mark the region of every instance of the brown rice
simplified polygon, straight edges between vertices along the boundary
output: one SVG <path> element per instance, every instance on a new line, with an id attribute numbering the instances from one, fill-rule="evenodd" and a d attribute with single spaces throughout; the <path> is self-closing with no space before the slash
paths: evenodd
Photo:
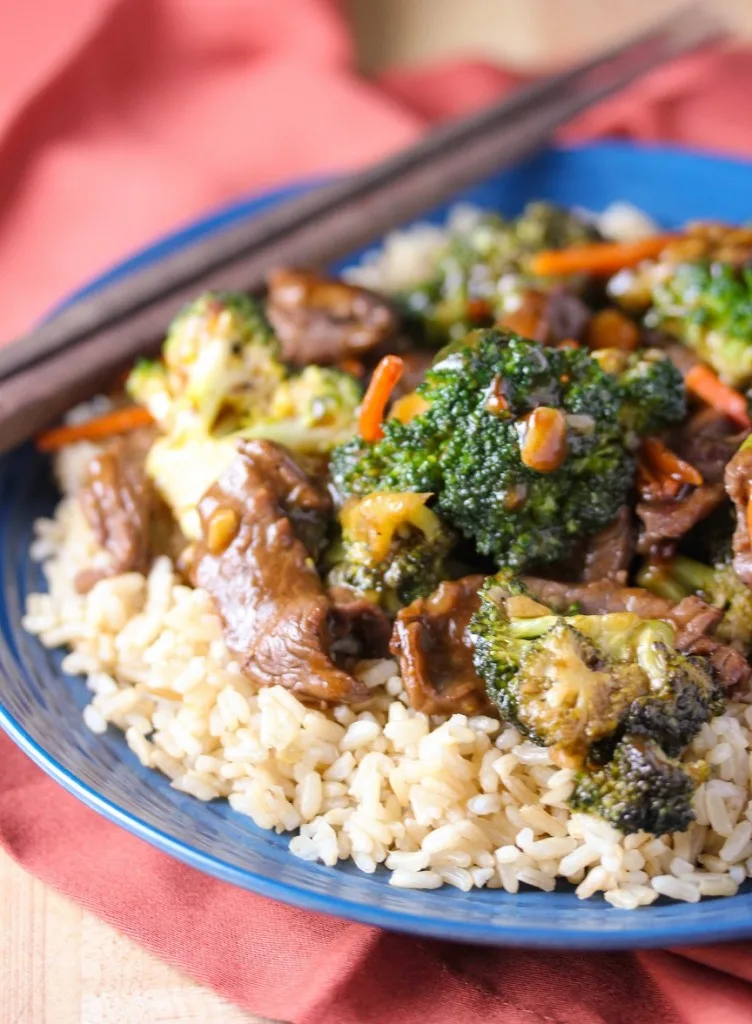
<path id="1" fill-rule="evenodd" d="M 83 716 L 94 733 L 116 725 L 141 762 L 166 774 L 175 787 L 204 801 L 224 797 L 237 812 L 249 815 L 260 828 L 294 832 L 289 849 L 298 857 L 331 865 L 349 857 L 365 873 L 385 865 L 392 885 L 405 888 L 501 888 L 514 894 L 523 883 L 549 892 L 560 877 L 574 884 L 580 899 L 601 892 L 614 907 L 630 909 L 651 903 L 660 895 L 693 903 L 704 896 L 731 896 L 752 872 L 752 706 L 731 702 L 726 713 L 703 727 L 687 756 L 708 758 L 712 775 L 695 796 L 697 820 L 686 833 L 660 837 L 643 834 L 623 836 L 603 822 L 567 809 L 573 773 L 552 765 L 545 750 L 524 740 L 516 729 L 487 716 L 430 718 L 407 707 L 396 662 L 361 662 L 357 672 L 373 694 L 368 706 L 334 708 L 330 714 L 309 709 L 279 685 L 255 691 L 228 655 L 208 595 L 181 584 L 167 559 L 158 559 L 147 577 L 133 572 L 100 581 L 86 597 L 74 591 L 75 572 L 100 558 L 74 497 L 81 464 L 91 456 L 91 446 L 79 445 L 65 451 L 57 468 L 67 494 L 52 518 L 38 521 L 32 555 L 44 563 L 49 593 L 30 595 L 24 625 L 48 647 L 68 646 L 64 669 L 83 674 L 93 697 Z"/>

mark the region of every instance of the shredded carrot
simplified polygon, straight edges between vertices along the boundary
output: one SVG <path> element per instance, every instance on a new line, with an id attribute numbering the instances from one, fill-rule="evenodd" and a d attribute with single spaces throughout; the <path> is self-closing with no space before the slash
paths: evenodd
<path id="1" fill-rule="evenodd" d="M 556 348 L 562 350 L 569 349 L 574 350 L 578 349 L 582 347 L 580 342 L 574 339 L 566 339 L 557 344 Z"/>
<path id="2" fill-rule="evenodd" d="M 677 497 L 684 484 L 689 482 L 685 477 L 702 480 L 699 473 L 693 467 L 679 459 L 660 442 L 652 447 L 643 442 L 638 456 L 636 484 L 644 500 L 648 502 L 657 502 L 670 500 Z M 673 466 L 674 459 L 685 468 L 675 472 Z"/>
<path id="3" fill-rule="evenodd" d="M 676 240 L 676 235 L 657 235 L 634 242 L 616 243 L 606 242 L 557 250 L 546 250 L 538 253 L 531 258 L 530 268 L 533 274 L 543 276 L 564 276 L 572 274 L 584 273 L 601 276 L 610 276 L 622 268 L 635 266 L 646 259 L 657 257 L 668 244 Z"/>
<path id="4" fill-rule="evenodd" d="M 394 388 L 402 375 L 404 368 L 404 360 L 394 355 L 386 355 L 376 366 L 362 403 L 359 420 L 359 431 L 363 439 L 369 442 L 380 440 L 383 436 L 382 423 L 386 406 Z"/>
<path id="5" fill-rule="evenodd" d="M 678 456 L 665 445 L 659 438 L 649 437 L 642 442 L 642 451 L 652 468 L 658 471 L 660 477 L 671 479 L 680 483 L 699 487 L 703 482 L 703 477 L 696 468 Z"/>
<path id="6" fill-rule="evenodd" d="M 643 500 L 651 503 L 671 500 L 678 495 L 682 485 L 677 481 L 671 478 L 665 478 L 661 479 L 655 476 L 644 463 L 640 462 L 638 466 L 636 484 Z"/>
<path id="7" fill-rule="evenodd" d="M 43 452 L 50 452 L 58 450 L 69 444 L 84 440 L 99 440 L 115 434 L 126 433 L 151 424 L 153 420 L 149 412 L 140 406 L 124 407 L 78 424 L 66 425 L 52 429 L 39 435 L 36 440 L 36 447 Z"/>
<path id="8" fill-rule="evenodd" d="M 685 383 L 687 390 L 710 406 L 719 411 L 739 426 L 743 428 L 749 428 L 752 424 L 745 397 L 739 392 L 720 381 L 716 374 L 706 365 L 699 363 L 690 368 L 685 377 Z"/>

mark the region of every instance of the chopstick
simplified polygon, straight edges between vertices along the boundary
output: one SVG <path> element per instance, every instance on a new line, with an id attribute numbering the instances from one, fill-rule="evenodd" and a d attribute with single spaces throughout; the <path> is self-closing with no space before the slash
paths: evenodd
<path id="1" fill-rule="evenodd" d="M 561 125 L 661 63 L 719 36 L 719 25 L 700 8 L 694 6 L 675 15 L 625 45 L 616 47 L 576 68 L 519 90 L 511 99 L 435 131 L 422 142 L 362 172 L 281 205 L 267 213 L 217 233 L 79 302 L 25 337 L 0 350 L 0 450 L 13 446 L 102 385 L 136 356 L 156 344 L 175 312 L 201 288 L 258 290 L 271 266 L 287 263 L 325 263 L 381 236 L 385 231 L 444 200 L 472 182 L 533 152 Z"/>

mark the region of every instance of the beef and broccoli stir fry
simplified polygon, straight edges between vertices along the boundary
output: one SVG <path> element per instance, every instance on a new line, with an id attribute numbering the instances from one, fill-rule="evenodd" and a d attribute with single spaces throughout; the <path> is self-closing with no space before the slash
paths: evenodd
<path id="1" fill-rule="evenodd" d="M 169 554 L 187 582 L 209 593 L 223 626 L 226 644 L 246 675 L 259 685 L 281 684 L 312 705 L 363 704 L 370 694 L 353 670 L 358 658 L 397 657 L 408 703 L 429 715 L 496 714 L 577 774 L 569 806 L 600 816 L 625 833 L 683 831 L 693 819 L 692 796 L 708 765 L 687 759 L 688 747 L 706 722 L 723 713 L 725 697 L 749 692 L 752 633 L 752 230 L 705 224 L 623 245 L 604 241 L 590 221 L 538 202 L 511 221 L 487 214 L 450 235 L 421 281 L 384 294 L 312 271 L 276 270 L 262 299 L 216 292 L 200 296 L 171 324 L 159 358 L 138 362 L 128 377 L 121 424 L 133 423 L 96 453 L 81 488 L 79 501 L 110 567 L 79 575 L 82 592 L 108 572 L 143 571 L 157 554 Z"/>

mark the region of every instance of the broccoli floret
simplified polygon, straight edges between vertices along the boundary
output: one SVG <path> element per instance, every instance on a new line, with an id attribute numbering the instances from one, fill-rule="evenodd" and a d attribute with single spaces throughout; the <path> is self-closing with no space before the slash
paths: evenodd
<path id="1" fill-rule="evenodd" d="M 619 375 L 623 396 L 621 419 L 625 427 L 641 435 L 653 434 L 664 430 L 669 424 L 682 422 L 687 412 L 686 392 L 682 375 L 665 353 L 652 349 L 644 349 L 639 352 L 630 354 L 625 367 Z"/>
<path id="2" fill-rule="evenodd" d="M 512 721 L 534 741 L 552 748 L 561 760 L 578 763 L 604 755 L 604 741 L 617 739 L 626 730 L 650 736 L 674 754 L 689 743 L 704 722 L 723 711 L 722 692 L 706 659 L 682 655 L 673 648 L 674 629 L 667 621 L 645 620 L 630 612 L 595 615 L 557 615 L 527 595 L 520 583 L 503 572 L 487 580 L 480 593 L 480 607 L 470 624 L 476 670 L 487 684 L 489 696 L 505 718 Z"/>
<path id="3" fill-rule="evenodd" d="M 724 712 L 723 690 L 705 658 L 680 654 L 669 644 L 658 641 L 648 633 L 639 639 L 637 646 L 637 661 L 650 680 L 650 690 L 633 701 L 622 721 L 622 726 L 626 732 L 650 737 L 660 744 L 667 755 L 678 756 L 709 719 Z"/>
<path id="4" fill-rule="evenodd" d="M 575 541 L 608 525 L 624 502 L 634 472 L 634 457 L 620 420 L 622 394 L 617 377 L 604 371 L 585 349 L 554 350 L 498 330 L 475 331 L 461 343 L 454 343 L 441 352 L 418 392 L 429 407 L 406 424 L 392 419 L 384 425 L 384 439 L 371 445 L 357 440 L 334 452 L 332 471 L 336 489 L 344 497 L 376 490 L 414 490 L 434 493 L 438 513 L 475 545 L 480 553 L 491 556 L 501 565 L 517 568 L 554 561 L 568 554 Z M 556 430 L 558 451 L 549 452 L 552 433 L 535 425 L 547 416 Z"/>
<path id="5" fill-rule="evenodd" d="M 646 316 L 647 325 L 658 327 L 678 337 L 714 368 L 724 382 L 734 387 L 742 387 L 752 382 L 752 267 L 745 265 L 738 267 L 727 263 L 702 261 L 675 265 L 659 264 L 655 271 L 651 297 L 652 305 Z"/>
<path id="6" fill-rule="evenodd" d="M 267 414 L 274 392 L 286 375 L 277 342 L 258 304 L 248 296 L 237 293 L 207 292 L 198 297 L 177 316 L 170 327 L 162 349 L 162 363 L 138 364 L 127 382 L 127 389 L 134 399 L 147 407 L 165 432 L 184 430 L 222 435 L 230 433 Z"/>
<path id="7" fill-rule="evenodd" d="M 506 311 L 506 305 L 531 283 L 539 284 L 526 269 L 529 256 L 543 249 L 556 249 L 591 241 L 598 236 L 596 230 L 570 212 L 544 202 L 530 203 L 520 216 L 509 221 L 495 214 L 487 214 L 451 233 L 446 247 L 440 251 L 433 273 L 427 280 L 401 294 L 398 299 L 406 314 L 428 341 L 440 344 L 448 340 L 461 338 L 469 329 L 491 323 Z"/>
<path id="8" fill-rule="evenodd" d="M 300 373 L 280 383 L 272 395 L 268 414 L 254 422 L 252 426 L 241 431 L 242 437 L 272 440 L 296 452 L 327 453 L 337 445 L 351 439 L 357 424 L 357 410 L 362 397 L 362 387 L 354 377 L 337 369 L 309 366 Z"/>
<path id="9" fill-rule="evenodd" d="M 160 360 L 144 359 L 138 359 L 126 379 L 126 390 L 129 396 L 138 404 L 148 409 L 157 422 L 162 423 L 168 419 L 173 402 L 167 370 L 164 364 Z"/>
<path id="10" fill-rule="evenodd" d="M 375 491 L 426 492 L 436 493 L 441 479 L 439 460 L 439 436 L 433 432 L 431 423 L 421 416 L 406 424 L 393 419 L 385 423 L 383 440 L 370 444 L 356 436 L 333 450 L 330 462 L 330 475 L 333 488 L 341 504 L 349 497 L 366 495 Z"/>
<path id="11" fill-rule="evenodd" d="M 707 770 L 703 762 L 688 764 L 667 756 L 658 743 L 643 736 L 626 735 L 617 746 L 610 762 L 596 770 L 579 772 L 570 802 L 572 809 L 601 817 L 625 834 L 643 831 L 659 835 L 686 830 L 695 818 L 692 802 L 696 787 L 705 777 Z"/>
<path id="12" fill-rule="evenodd" d="M 645 623 L 632 613 L 597 616 L 560 616 L 528 597 L 520 584 L 503 572 L 488 580 L 480 592 L 481 604 L 470 624 L 476 670 L 486 683 L 489 696 L 506 719 L 514 722 L 528 737 L 540 744 L 553 748 L 555 757 L 565 763 L 583 763 L 592 747 L 615 735 L 632 702 L 649 692 L 650 680 L 638 662 L 635 652 L 638 637 L 646 630 L 651 637 L 670 640 L 674 633 L 666 623 Z"/>
<path id="13" fill-rule="evenodd" d="M 724 643 L 728 643 L 747 651 L 752 647 L 752 591 L 737 575 L 730 560 L 724 560 L 712 567 L 682 555 L 656 566 L 648 565 L 639 573 L 638 582 L 644 587 L 659 595 L 676 602 L 689 595 L 695 593 L 712 606 L 723 610 L 723 616 L 715 631 L 715 636 Z"/>
<path id="14" fill-rule="evenodd" d="M 334 564 L 327 578 L 328 586 L 344 586 L 359 593 L 393 613 L 416 599 L 432 592 L 448 575 L 446 558 L 456 539 L 438 516 L 425 505 L 430 494 L 377 492 L 360 499 L 350 499 L 341 510 L 339 518 L 342 529 L 342 539 L 329 554 L 328 561 Z"/>
<path id="15" fill-rule="evenodd" d="M 548 747 L 554 763 L 580 769 L 572 807 L 600 815 L 623 831 L 663 831 L 685 828 L 672 793 L 689 808 L 694 785 L 691 768 L 672 762 L 669 756 L 680 756 L 705 722 L 723 712 L 723 694 L 707 659 L 683 655 L 674 649 L 674 626 L 660 620 L 645 620 L 630 612 L 595 615 L 556 615 L 528 595 L 519 581 L 503 572 L 487 580 L 480 592 L 481 605 L 469 624 L 476 670 L 486 683 L 489 697 L 504 717 L 535 742 Z"/>

